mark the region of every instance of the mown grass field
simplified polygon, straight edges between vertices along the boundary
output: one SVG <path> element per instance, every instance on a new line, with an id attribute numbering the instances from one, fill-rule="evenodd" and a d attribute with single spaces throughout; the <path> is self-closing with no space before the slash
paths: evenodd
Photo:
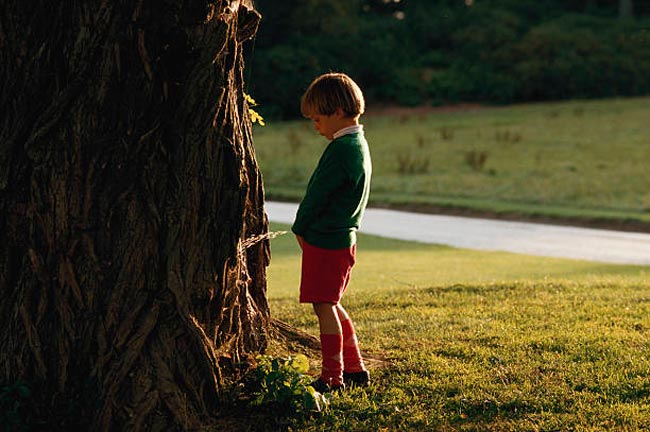
<path id="1" fill-rule="evenodd" d="M 507 214 L 600 220 L 626 220 L 650 222 L 650 171 L 647 167 L 650 160 L 650 98 L 634 98 L 521 105 L 495 108 L 482 108 L 379 116 L 367 115 L 362 117 L 373 158 L 373 176 L 371 204 L 428 205 L 445 208 L 463 208 Z M 304 192 L 306 183 L 327 141 L 314 132 L 307 120 L 273 123 L 255 129 L 255 146 L 269 198 L 299 200 Z"/>
<path id="2" fill-rule="evenodd" d="M 254 430 L 335 431 L 635 431 L 650 430 L 650 268 L 464 250 L 359 235 L 359 258 L 343 303 L 355 319 L 362 349 L 388 358 L 387 365 L 373 370 L 374 384 L 366 389 L 353 389 L 333 398 L 327 412 L 309 418 L 258 412 Z M 273 316 L 316 335 L 318 325 L 310 307 L 297 302 L 300 254 L 292 234 L 273 239 L 268 291 Z M 289 228 L 273 224 L 273 231 Z"/>

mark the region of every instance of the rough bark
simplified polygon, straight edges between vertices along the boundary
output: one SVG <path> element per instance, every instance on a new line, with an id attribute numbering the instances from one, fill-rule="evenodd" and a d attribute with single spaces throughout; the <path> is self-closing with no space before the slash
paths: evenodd
<path id="1" fill-rule="evenodd" d="M 0 13 L 0 368 L 0 384 L 24 381 L 33 389 L 34 416 L 47 423 L 47 430 L 68 430 L 73 426 L 94 430 L 195 430 L 209 423 L 219 410 L 222 389 L 247 355 L 265 348 L 269 316 L 265 290 L 268 243 L 255 237 L 269 230 L 263 207 L 263 189 L 252 146 L 251 128 L 243 92 L 242 43 L 254 35 L 260 17 L 247 2 L 182 0 L 112 1 L 97 0 L 52 2 L 29 0 L 6 0 Z"/>

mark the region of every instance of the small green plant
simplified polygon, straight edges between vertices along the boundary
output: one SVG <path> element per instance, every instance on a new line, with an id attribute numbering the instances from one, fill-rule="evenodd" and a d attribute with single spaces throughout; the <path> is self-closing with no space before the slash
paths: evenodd
<path id="1" fill-rule="evenodd" d="M 248 375 L 252 396 L 250 403 L 254 406 L 270 406 L 278 409 L 279 413 L 292 414 L 314 412 L 322 412 L 328 406 L 328 399 L 322 394 L 318 392 L 310 385 L 313 379 L 307 373 L 309 369 L 309 363 L 307 357 L 303 355 L 290 356 L 285 358 L 262 355 L 257 358 L 257 367 Z"/>
<path id="2" fill-rule="evenodd" d="M 427 173 L 429 169 L 430 159 L 416 152 L 402 152 L 397 155 L 397 169 L 400 174 L 422 174 Z"/>
<path id="3" fill-rule="evenodd" d="M 448 126 L 442 126 L 442 127 L 438 129 L 439 135 L 440 133 L 440 138 L 444 141 L 452 141 L 454 138 L 455 133 L 453 128 L 452 128 Z"/>
<path id="4" fill-rule="evenodd" d="M 467 165 L 471 167 L 475 171 L 481 171 L 484 167 L 486 160 L 487 162 L 488 155 L 487 151 L 470 150 L 470 151 L 465 152 L 465 161 Z"/>
<path id="5" fill-rule="evenodd" d="M 400 174 L 423 174 L 427 173 L 429 169 L 430 159 L 426 154 L 427 141 L 423 135 L 416 135 L 416 150 L 406 150 L 400 151 L 397 155 L 397 169 Z"/>
<path id="6" fill-rule="evenodd" d="M 520 142 L 522 139 L 521 133 L 509 130 L 503 131 L 497 131 L 495 134 L 495 138 L 497 142 L 501 143 L 512 144 Z"/>
<path id="7" fill-rule="evenodd" d="M 424 149 L 427 143 L 425 137 L 421 135 L 417 135 L 416 137 L 417 147 L 420 149 Z"/>

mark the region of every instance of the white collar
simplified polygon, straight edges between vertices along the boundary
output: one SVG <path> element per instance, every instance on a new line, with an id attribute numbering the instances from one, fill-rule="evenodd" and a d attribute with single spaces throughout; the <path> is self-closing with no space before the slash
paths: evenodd
<path id="1" fill-rule="evenodd" d="M 333 134 L 333 139 L 336 139 L 342 136 L 355 133 L 362 132 L 363 130 L 363 125 L 359 124 L 360 125 L 354 125 L 343 128 L 339 130 Z"/>

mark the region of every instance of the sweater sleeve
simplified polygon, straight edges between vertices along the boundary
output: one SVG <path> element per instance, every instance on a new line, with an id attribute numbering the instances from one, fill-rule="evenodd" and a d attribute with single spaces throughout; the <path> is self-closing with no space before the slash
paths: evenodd
<path id="1" fill-rule="evenodd" d="M 330 204 L 332 195 L 346 183 L 345 168 L 333 150 L 324 155 L 313 175 L 310 181 L 306 192 L 297 212 L 295 220 L 291 230 L 297 235 L 304 236 L 306 231 L 309 226 Z"/>

